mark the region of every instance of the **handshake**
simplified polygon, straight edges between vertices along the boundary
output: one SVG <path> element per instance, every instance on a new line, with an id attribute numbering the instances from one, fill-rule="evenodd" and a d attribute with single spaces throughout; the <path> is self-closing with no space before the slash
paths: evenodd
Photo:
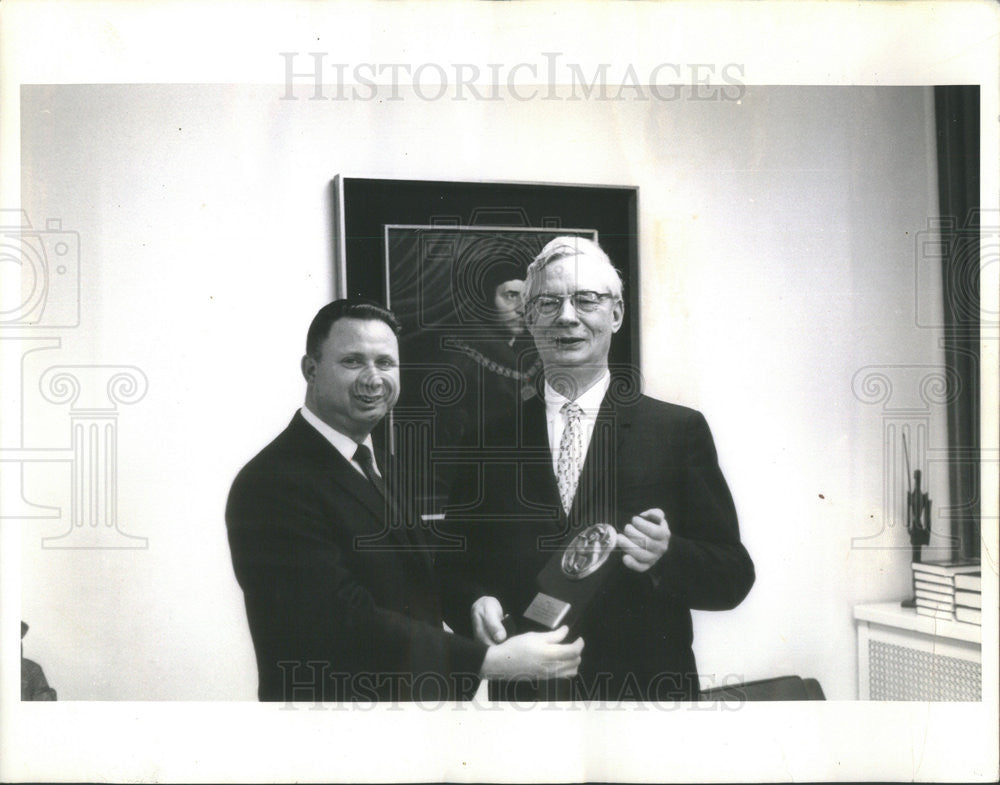
<path id="1" fill-rule="evenodd" d="M 480 674 L 481 678 L 510 681 L 537 678 L 567 678 L 577 675 L 584 643 L 582 637 L 571 643 L 563 643 L 568 633 L 568 627 L 564 625 L 550 632 L 528 632 L 508 638 L 503 625 L 503 611 L 500 602 L 494 597 L 486 596 L 478 599 L 472 606 L 472 616 L 475 638 L 488 646 Z"/>

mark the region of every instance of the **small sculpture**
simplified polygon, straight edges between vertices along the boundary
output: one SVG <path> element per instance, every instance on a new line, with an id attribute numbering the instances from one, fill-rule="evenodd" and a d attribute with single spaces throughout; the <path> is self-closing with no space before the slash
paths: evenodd
<path id="1" fill-rule="evenodd" d="M 912 549 L 912 562 L 919 563 L 922 557 L 921 548 L 929 543 L 931 526 L 931 501 L 928 494 L 922 491 L 921 486 L 922 473 L 919 469 L 914 471 L 912 486 L 910 480 L 910 466 L 906 435 L 902 435 L 907 477 L 906 512 L 906 525 Z M 915 607 L 915 596 L 902 602 L 902 607 Z"/>
<path id="2" fill-rule="evenodd" d="M 921 546 L 929 544 L 930 535 L 930 518 L 931 502 L 928 494 L 921 491 L 921 480 L 922 474 L 919 469 L 913 472 L 913 483 L 911 487 L 909 479 L 910 465 L 906 437 L 904 433 L 903 438 L 904 455 L 906 462 L 908 484 L 907 501 L 907 529 L 913 549 L 913 561 L 919 563 L 921 559 Z"/>

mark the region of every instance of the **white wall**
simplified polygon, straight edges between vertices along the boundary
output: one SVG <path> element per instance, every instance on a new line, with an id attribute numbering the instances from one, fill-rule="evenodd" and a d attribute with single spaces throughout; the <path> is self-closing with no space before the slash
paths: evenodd
<path id="1" fill-rule="evenodd" d="M 282 86 L 63 86 L 24 88 L 22 107 L 22 201 L 36 226 L 53 217 L 81 235 L 81 326 L 37 332 L 62 338 L 61 346 L 25 356 L 24 444 L 61 447 L 69 445 L 69 409 L 38 397 L 38 377 L 53 364 L 136 365 L 149 379 L 148 394 L 134 405 L 119 407 L 119 520 L 123 530 L 149 539 L 146 550 L 57 550 L 41 547 L 40 537 L 62 534 L 71 518 L 67 465 L 44 462 L 25 468 L 25 497 L 62 508 L 61 519 L 24 523 L 22 615 L 31 625 L 24 654 L 40 662 L 62 699 L 253 699 L 256 685 L 250 641 L 226 543 L 222 509 L 236 470 L 284 425 L 303 395 L 297 366 L 310 316 L 333 295 L 330 181 L 334 175 L 628 184 L 639 186 L 643 368 L 651 394 L 700 408 L 708 417 L 740 512 L 743 537 L 758 567 L 758 582 L 747 601 L 733 613 L 696 614 L 696 651 L 702 673 L 751 679 L 787 673 L 816 676 L 832 699 L 856 698 L 852 605 L 862 601 L 903 597 L 909 582 L 905 531 L 883 515 L 883 409 L 854 397 L 851 377 L 865 365 L 939 365 L 935 331 L 915 326 L 914 236 L 936 212 L 930 91 L 922 88 L 749 88 L 741 102 L 639 101 L 367 102 L 281 101 Z M 939 297 L 934 278 L 920 283 L 927 304 Z M 943 439 L 941 412 L 933 409 L 934 439 Z M 931 494 L 944 502 L 942 478 L 934 477 Z"/>

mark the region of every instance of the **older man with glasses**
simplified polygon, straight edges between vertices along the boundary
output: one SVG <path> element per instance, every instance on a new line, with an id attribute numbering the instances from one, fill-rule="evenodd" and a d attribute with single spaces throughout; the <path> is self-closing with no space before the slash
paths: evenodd
<path id="1" fill-rule="evenodd" d="M 674 700 L 694 699 L 699 687 L 694 655 L 691 610 L 725 610 L 740 604 L 755 580 L 752 561 L 741 543 L 734 503 L 718 464 L 714 442 L 702 414 L 643 395 L 635 372 L 612 373 L 607 360 L 612 338 L 623 324 L 622 281 L 603 249 L 588 239 L 566 236 L 549 241 L 528 269 L 524 297 L 526 322 L 545 367 L 540 395 L 526 400 L 514 420 L 488 421 L 477 449 L 454 484 L 445 529 L 463 538 L 464 548 L 442 557 L 439 566 L 452 587 L 446 612 L 450 625 L 494 646 L 509 636 L 503 622 L 520 616 L 537 592 L 536 577 L 560 546 L 594 523 L 613 525 L 622 568 L 589 605 L 573 630 L 585 641 L 577 679 L 560 683 L 515 682 L 495 692 L 498 697 Z"/>

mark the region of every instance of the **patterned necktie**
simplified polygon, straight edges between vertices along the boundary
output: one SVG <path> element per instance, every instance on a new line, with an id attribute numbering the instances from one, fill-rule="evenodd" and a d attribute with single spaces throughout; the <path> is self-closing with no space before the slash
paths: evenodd
<path id="1" fill-rule="evenodd" d="M 384 498 L 385 496 L 385 486 L 383 478 L 378 474 L 372 453 L 366 445 L 362 444 L 358 446 L 353 458 L 362 468 L 366 476 Z"/>
<path id="2" fill-rule="evenodd" d="M 583 461 L 583 438 L 581 418 L 583 413 L 582 408 L 574 402 L 570 401 L 563 405 L 561 411 L 565 418 L 565 424 L 560 442 L 557 466 L 557 479 L 560 496 L 564 511 L 569 515 L 576 492 Z"/>

